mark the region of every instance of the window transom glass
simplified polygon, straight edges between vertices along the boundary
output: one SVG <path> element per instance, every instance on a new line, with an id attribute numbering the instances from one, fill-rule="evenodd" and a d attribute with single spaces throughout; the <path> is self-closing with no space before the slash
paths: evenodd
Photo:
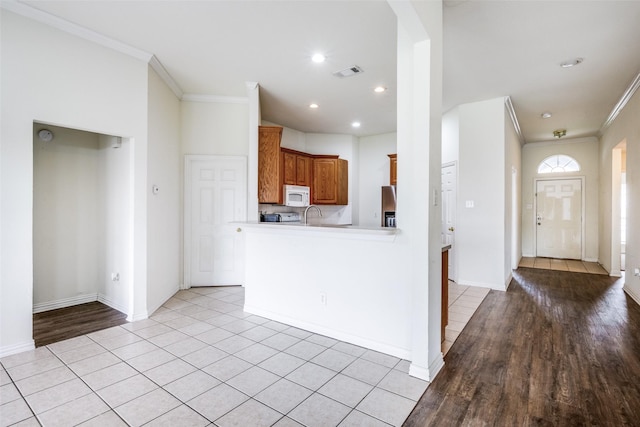
<path id="1" fill-rule="evenodd" d="M 576 172 L 580 171 L 580 167 L 577 161 L 571 157 L 563 154 L 559 154 L 548 157 L 541 162 L 538 167 L 538 173 L 541 174 L 557 173 L 568 172 Z"/>

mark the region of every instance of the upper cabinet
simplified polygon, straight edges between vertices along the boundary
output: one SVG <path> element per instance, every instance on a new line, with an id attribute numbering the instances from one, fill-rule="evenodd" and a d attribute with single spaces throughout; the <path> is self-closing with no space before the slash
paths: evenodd
<path id="1" fill-rule="evenodd" d="M 337 155 L 314 155 L 280 147 L 282 132 L 282 127 L 272 126 L 259 126 L 258 184 L 258 195 L 259 203 L 272 204 L 283 204 L 283 185 L 298 185 L 311 187 L 312 203 L 321 204 L 348 205 L 348 164 L 346 160 L 339 159 Z"/>
<path id="2" fill-rule="evenodd" d="M 312 186 L 312 157 L 308 154 L 287 149 L 282 148 L 282 162 L 284 170 L 284 184 L 307 186 Z"/>
<path id="3" fill-rule="evenodd" d="M 339 159 L 338 156 L 314 156 L 313 163 L 313 183 L 312 198 L 314 204 L 323 204 L 348 205 L 348 162 L 343 159 Z"/>
<path id="4" fill-rule="evenodd" d="M 387 154 L 390 159 L 390 185 L 396 185 L 397 183 L 397 154 Z"/>
<path id="5" fill-rule="evenodd" d="M 282 188 L 283 184 L 281 152 L 280 145 L 282 134 L 282 128 L 273 126 L 259 126 L 259 133 L 258 173 L 258 195 L 259 203 L 263 203 L 282 204 Z"/>

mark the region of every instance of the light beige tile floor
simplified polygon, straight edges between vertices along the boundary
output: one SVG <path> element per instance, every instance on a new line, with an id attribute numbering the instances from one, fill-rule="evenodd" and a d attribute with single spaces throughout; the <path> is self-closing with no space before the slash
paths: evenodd
<path id="1" fill-rule="evenodd" d="M 446 354 L 488 293 L 491 289 L 472 286 L 459 285 L 452 281 L 449 281 L 449 299 L 448 324 L 445 329 L 445 340 L 442 346 L 443 353 Z"/>
<path id="2" fill-rule="evenodd" d="M 242 288 L 226 288 L 196 288 L 179 292 L 149 319 L 111 328 L 0 359 L 0 426 L 127 426 L 304 426 L 397 426 L 402 425 L 429 383 L 407 375 L 410 362 L 243 312 L 244 292 Z M 472 292 L 466 292 L 461 302 L 469 303 L 479 297 Z M 462 305 L 463 314 L 469 310 Z"/>
<path id="3" fill-rule="evenodd" d="M 608 275 L 607 271 L 602 266 L 596 262 L 588 262 L 577 260 L 570 260 L 535 257 L 522 257 L 518 267 L 524 267 L 542 269 L 547 269 L 559 271 L 566 271 Z"/>

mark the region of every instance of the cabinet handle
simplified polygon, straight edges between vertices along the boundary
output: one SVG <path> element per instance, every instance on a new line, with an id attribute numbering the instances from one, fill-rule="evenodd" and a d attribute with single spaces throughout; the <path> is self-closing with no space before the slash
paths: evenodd
<path id="1" fill-rule="evenodd" d="M 239 226 L 236 230 L 236 232 L 241 232 L 242 230 Z"/>

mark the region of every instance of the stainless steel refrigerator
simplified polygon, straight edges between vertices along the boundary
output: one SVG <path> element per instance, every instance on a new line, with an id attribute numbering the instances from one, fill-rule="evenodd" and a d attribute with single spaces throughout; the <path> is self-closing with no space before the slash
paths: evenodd
<path id="1" fill-rule="evenodd" d="M 395 216 L 396 206 L 396 185 L 382 187 L 381 220 L 381 227 L 396 227 L 396 220 Z"/>

